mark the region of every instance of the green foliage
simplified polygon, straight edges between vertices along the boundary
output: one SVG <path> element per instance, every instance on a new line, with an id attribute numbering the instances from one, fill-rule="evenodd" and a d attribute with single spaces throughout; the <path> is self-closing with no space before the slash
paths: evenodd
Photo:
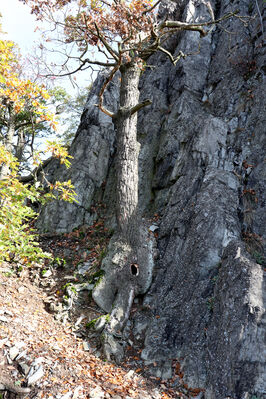
<path id="1" fill-rule="evenodd" d="M 66 283 L 63 287 L 63 289 L 66 291 L 68 287 L 73 293 L 77 294 L 77 289 L 76 291 L 75 285 L 74 285 L 71 283 Z"/>
<path id="2" fill-rule="evenodd" d="M 214 297 L 209 297 L 207 300 L 207 306 L 209 311 L 212 312 L 214 307 L 215 299 Z"/>
<path id="3" fill-rule="evenodd" d="M 258 251 L 254 251 L 252 254 L 252 255 L 256 262 L 257 263 L 265 267 L 266 265 L 266 259 L 264 255 L 260 252 Z"/>
<path id="4" fill-rule="evenodd" d="M 90 278 L 89 283 L 91 284 L 95 284 L 95 286 L 99 283 L 104 275 L 105 274 L 103 270 L 99 270 L 93 274 Z"/>
<path id="5" fill-rule="evenodd" d="M 57 135 L 62 141 L 66 146 L 70 145 L 74 137 L 80 122 L 80 118 L 83 111 L 85 103 L 89 93 L 90 87 L 87 87 L 79 90 L 79 93 L 75 96 L 70 96 L 64 88 L 58 86 L 49 91 L 50 99 L 50 104 L 56 114 L 59 125 L 64 126 L 64 129 L 61 128 L 57 133 Z"/>
<path id="6" fill-rule="evenodd" d="M 51 105 L 55 105 L 59 102 L 69 102 L 70 98 L 62 88 L 53 89 L 52 98 L 43 85 L 39 86 L 35 82 L 23 77 L 23 71 L 21 59 L 18 48 L 12 41 L 2 40 L 1 20 L 0 22 L 0 262 L 4 260 L 11 261 L 18 261 L 23 264 L 29 264 L 51 256 L 41 250 L 38 241 L 38 237 L 31 224 L 37 215 L 30 205 L 35 202 L 43 204 L 52 199 L 58 199 L 70 202 L 76 201 L 74 188 L 70 180 L 65 182 L 55 182 L 53 186 L 46 181 L 50 191 L 44 192 L 43 188 L 39 188 L 33 184 L 23 184 L 19 178 L 19 171 L 25 167 L 24 162 L 28 163 L 28 158 L 33 157 L 33 166 L 41 166 L 42 162 L 39 154 L 33 155 L 33 145 L 36 134 L 40 132 L 47 132 L 52 129 L 56 129 L 55 115 L 48 108 L 48 99 Z M 47 151 L 51 152 L 53 157 L 57 158 L 69 169 L 71 157 L 65 147 L 55 142 L 49 141 Z M 30 147 L 30 157 L 25 158 L 26 146 Z M 17 146 L 14 145 L 16 136 L 18 137 Z M 15 152 L 17 158 L 13 157 Z"/>
<path id="7" fill-rule="evenodd" d="M 99 318 L 95 318 L 97 319 L 94 319 L 87 323 L 86 323 L 85 327 L 86 325 L 86 328 L 90 329 L 94 328 L 94 327 L 96 323 Z"/>
<path id="8" fill-rule="evenodd" d="M 65 105 L 67 105 L 71 99 L 71 96 L 68 94 L 67 93 L 65 89 L 59 86 L 58 86 L 56 87 L 55 87 L 49 91 L 49 95 L 50 95 L 52 100 L 52 104 L 60 108 L 56 110 L 59 114 L 61 108 Z"/>
<path id="9" fill-rule="evenodd" d="M 102 262 L 102 260 L 106 257 L 107 253 L 107 248 L 104 248 L 104 250 L 103 248 L 99 254 L 99 261 Z"/>
<path id="10" fill-rule="evenodd" d="M 60 137 L 65 145 L 70 145 L 76 133 L 78 126 L 80 122 L 80 118 L 84 109 L 84 106 L 90 90 L 90 87 L 82 89 L 75 97 L 71 97 L 65 92 L 64 94 L 64 89 L 60 88 L 56 88 L 56 95 L 57 101 L 61 104 L 57 108 L 56 113 L 60 114 L 58 119 L 59 123 L 62 122 L 62 125 L 66 126 L 66 128 L 60 136 Z M 54 95 L 54 93 L 51 94 Z"/>
<path id="11" fill-rule="evenodd" d="M 58 257 L 54 257 L 56 258 L 53 258 L 52 262 L 52 266 L 55 267 L 65 267 L 66 265 L 66 260 L 62 258 Z"/>
<path id="12" fill-rule="evenodd" d="M 104 319 L 106 324 L 107 323 L 110 321 L 110 314 L 105 314 L 107 315 L 103 315 L 96 318 L 85 324 L 86 328 L 91 329 L 95 328 L 96 323 L 100 320 L 103 319 Z"/>
<path id="13" fill-rule="evenodd" d="M 52 199 L 59 198 L 70 202 L 74 202 L 74 191 L 70 181 L 56 184 L 50 188 L 56 190 L 56 193 L 51 192 L 45 193 L 35 187 L 35 185 L 24 184 L 20 182 L 18 175 L 18 170 L 19 164 L 13 155 L 8 152 L 3 145 L 0 145 L 0 170 L 3 165 L 8 166 L 9 172 L 8 176 L 0 181 L 0 261 L 6 260 L 8 261 L 12 260 L 19 261 L 23 264 L 28 264 L 39 261 L 44 258 L 51 258 L 50 254 L 43 252 L 38 243 L 38 236 L 30 224 L 33 219 L 38 215 L 29 205 L 37 201 L 43 204 Z"/>
<path id="14" fill-rule="evenodd" d="M 36 213 L 28 206 L 26 205 L 29 200 L 34 202 L 40 199 L 40 193 L 36 190 L 34 186 L 24 185 L 18 180 L 17 176 L 18 164 L 13 156 L 6 151 L 3 146 L 0 146 L 0 168 L 3 163 L 8 163 L 10 169 L 10 173 L 8 177 L 0 181 L 0 261 L 18 259 L 23 263 L 36 261 L 42 258 L 49 256 L 41 250 L 37 241 L 36 234 L 30 226 L 29 221 L 36 217 Z"/>
<path id="15" fill-rule="evenodd" d="M 48 108 L 50 96 L 43 84 L 38 85 L 34 76 L 31 81 L 27 76 L 27 69 L 24 68 L 24 62 L 21 57 L 17 46 L 14 42 L 2 39 L 3 33 L 0 26 L 0 141 L 12 148 L 24 167 L 26 166 L 29 156 L 32 152 L 35 138 L 45 134 L 52 133 L 56 128 L 57 124 L 55 116 Z"/>

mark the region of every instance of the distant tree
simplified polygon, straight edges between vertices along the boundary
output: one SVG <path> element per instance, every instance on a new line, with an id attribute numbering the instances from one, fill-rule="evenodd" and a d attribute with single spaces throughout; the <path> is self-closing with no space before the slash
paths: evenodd
<path id="1" fill-rule="evenodd" d="M 48 92 L 51 96 L 51 105 L 55 107 L 55 112 L 59 126 L 62 126 L 57 133 L 58 137 L 60 138 L 64 145 L 70 145 L 76 133 L 80 120 L 81 115 L 84 109 L 84 106 L 86 102 L 90 88 L 81 88 L 75 96 L 71 96 L 67 93 L 65 89 L 61 87 L 56 87 Z"/>
<path id="2" fill-rule="evenodd" d="M 19 167 L 19 162 L 4 146 L 0 144 L 0 168 L 4 167 L 8 173 L 0 179 L 0 262 L 5 261 L 16 261 L 26 265 L 39 261 L 43 258 L 51 257 L 51 255 L 43 252 L 39 246 L 38 240 L 38 236 L 31 226 L 31 222 L 36 218 L 37 214 L 30 205 L 31 202 L 38 202 L 45 204 L 49 200 L 58 198 L 69 202 L 75 201 L 75 195 L 74 188 L 70 181 L 64 182 L 55 182 L 53 185 L 49 184 L 50 190 L 49 192 L 43 190 L 39 183 L 24 184 L 19 177 L 18 173 Z M 70 166 L 69 157 L 64 148 L 53 143 L 50 143 L 49 149 L 53 154 L 53 156 L 57 158 L 68 167 Z"/>
<path id="3" fill-rule="evenodd" d="M 28 204 L 28 202 L 40 201 L 42 203 L 54 198 L 59 198 L 73 203 L 75 194 L 71 182 L 56 182 L 53 186 L 49 184 L 50 192 L 43 192 L 41 187 L 37 189 L 34 184 L 23 184 L 22 180 L 19 175 L 20 166 L 27 141 L 27 136 L 31 136 L 31 148 L 33 145 L 34 137 L 37 132 L 47 130 L 46 124 L 55 129 L 55 118 L 46 105 L 50 97 L 46 89 L 29 80 L 20 78 L 21 72 L 20 57 L 16 46 L 13 42 L 0 38 L 0 45 L 0 262 L 6 260 L 15 260 L 25 264 L 29 264 L 42 258 L 49 256 L 40 249 L 35 231 L 30 227 L 30 221 L 37 215 Z M 47 149 L 53 156 L 57 158 L 68 167 L 70 166 L 69 156 L 65 148 L 55 143 L 50 142 Z M 39 168 L 42 163 L 38 155 L 32 153 L 33 160 Z M 0 35 L 3 33 L 0 24 Z M 17 144 L 13 143 L 17 136 Z"/>
<path id="4" fill-rule="evenodd" d="M 0 141 L 10 153 L 14 154 L 20 162 L 23 160 L 23 154 L 27 144 L 33 150 L 34 137 L 41 132 L 47 132 L 50 128 L 55 129 L 56 123 L 54 116 L 47 107 L 47 103 L 50 97 L 48 92 L 42 84 L 42 87 L 28 79 L 23 79 L 22 74 L 22 67 L 20 63 L 20 56 L 18 48 L 12 41 L 4 40 L 0 37 Z M 5 175 L 6 171 L 3 165 L 0 171 L 0 179 Z"/>

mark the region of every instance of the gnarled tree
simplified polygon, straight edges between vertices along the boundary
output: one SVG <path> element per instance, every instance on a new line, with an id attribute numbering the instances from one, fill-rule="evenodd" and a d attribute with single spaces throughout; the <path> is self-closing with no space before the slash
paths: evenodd
<path id="1" fill-rule="evenodd" d="M 157 16 L 157 8 L 162 1 L 140 0 L 127 1 L 123 0 L 95 0 L 91 1 L 81 0 L 20 0 L 32 6 L 32 12 L 40 19 L 49 19 L 58 29 L 62 28 L 61 44 L 76 44 L 79 54 L 66 53 L 65 70 L 67 61 L 78 61 L 77 67 L 62 73 L 69 74 L 96 66 L 109 68 L 109 73 L 101 89 L 97 106 L 113 120 L 117 134 L 117 190 L 116 213 L 117 231 L 111 242 L 108 255 L 103 264 L 105 275 L 94 291 L 94 298 L 104 310 L 112 313 L 104 329 L 105 349 L 108 359 L 113 354 L 118 361 L 122 355 L 122 348 L 117 340 L 127 320 L 134 295 L 146 292 L 150 284 L 152 265 L 152 252 L 153 242 L 138 212 L 138 153 L 137 130 L 137 114 L 140 109 L 151 104 L 150 98 L 139 103 L 139 78 L 148 58 L 156 52 L 164 53 L 174 65 L 182 58 L 189 56 L 181 51 L 175 56 L 168 50 L 166 44 L 169 37 L 186 30 L 198 32 L 199 49 L 201 40 L 210 33 L 213 27 L 226 19 L 236 15 L 237 11 L 231 12 L 216 21 L 209 1 L 200 1 L 209 11 L 209 20 L 187 22 L 168 20 L 158 21 Z M 119 107 L 115 113 L 105 107 L 103 97 L 105 89 L 119 70 L 121 79 Z"/>

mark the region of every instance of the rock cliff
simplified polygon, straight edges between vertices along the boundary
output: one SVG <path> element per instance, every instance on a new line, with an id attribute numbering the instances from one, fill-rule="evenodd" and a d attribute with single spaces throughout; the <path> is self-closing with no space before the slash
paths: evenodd
<path id="1" fill-rule="evenodd" d="M 262 399 L 266 393 L 265 300 L 263 237 L 265 233 L 265 170 L 264 165 L 265 123 L 265 44 L 263 40 L 263 1 L 238 0 L 218 0 L 212 2 L 216 18 L 234 9 L 239 9 L 240 15 L 258 15 L 247 24 L 237 18 L 230 19 L 214 29 L 211 35 L 203 39 L 198 49 L 198 32 L 184 32 L 169 40 L 168 50 L 176 54 L 180 51 L 193 54 L 182 60 L 174 67 L 163 54 L 151 56 L 141 80 L 141 97 L 153 99 L 152 105 L 139 112 L 138 131 L 140 145 L 139 166 L 139 186 L 140 206 L 145 217 L 158 213 L 160 217 L 157 243 L 159 255 L 154 269 L 151 287 L 143 299 L 143 308 L 131 322 L 135 338 L 144 341 L 143 359 L 154 374 L 163 378 L 171 378 L 173 374 L 172 359 L 179 359 L 185 384 L 205 388 L 205 399 Z M 90 224 L 94 217 L 89 208 L 98 201 L 106 202 L 109 224 L 113 223 L 115 164 L 115 131 L 111 119 L 96 108 L 97 96 L 103 80 L 104 73 L 97 78 L 89 95 L 76 136 L 69 151 L 75 157 L 69 172 L 51 163 L 47 171 L 50 177 L 71 178 L 76 188 L 79 204 L 53 203 L 43 209 L 38 223 L 41 230 L 63 232 L 85 224 Z M 190 22 L 207 16 L 207 10 L 199 0 L 166 1 L 160 7 L 160 17 L 168 16 Z M 118 75 L 104 95 L 109 108 L 117 106 L 119 78 Z M 260 19 L 257 6 L 262 14 Z"/>

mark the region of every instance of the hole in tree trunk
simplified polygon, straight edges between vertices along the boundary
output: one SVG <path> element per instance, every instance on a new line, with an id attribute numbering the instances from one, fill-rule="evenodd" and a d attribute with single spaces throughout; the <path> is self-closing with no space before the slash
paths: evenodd
<path id="1" fill-rule="evenodd" d="M 131 264 L 130 267 L 131 274 L 134 276 L 138 276 L 139 274 L 139 266 L 136 264 Z"/>

